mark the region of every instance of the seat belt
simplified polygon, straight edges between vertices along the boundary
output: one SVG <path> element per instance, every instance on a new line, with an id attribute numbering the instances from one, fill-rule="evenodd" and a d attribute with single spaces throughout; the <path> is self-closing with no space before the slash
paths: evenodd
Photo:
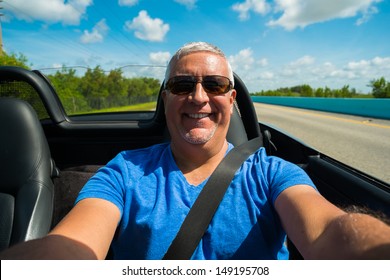
<path id="1" fill-rule="evenodd" d="M 262 137 L 260 136 L 242 144 L 232 149 L 219 164 L 198 196 L 185 219 L 178 232 L 163 258 L 163 260 L 186 260 L 190 259 L 194 251 L 198 245 L 207 228 L 236 172 L 246 159 L 263 145 Z"/>

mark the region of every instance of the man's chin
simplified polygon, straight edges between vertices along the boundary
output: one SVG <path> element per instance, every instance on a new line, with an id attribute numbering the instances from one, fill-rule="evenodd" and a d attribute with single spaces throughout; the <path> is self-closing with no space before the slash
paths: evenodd
<path id="1" fill-rule="evenodd" d="M 203 145 L 210 141 L 210 140 L 214 135 L 214 131 L 213 133 L 209 133 L 208 135 L 201 134 L 203 135 L 195 135 L 191 133 L 188 133 L 182 134 L 183 139 L 187 142 L 194 145 Z"/>
<path id="2" fill-rule="evenodd" d="M 217 130 L 218 126 L 216 124 L 216 126 L 205 128 L 196 127 L 188 130 L 183 127 L 179 130 L 179 132 L 182 138 L 183 139 L 187 142 L 194 145 L 203 145 L 210 141 L 214 136 Z"/>
<path id="3" fill-rule="evenodd" d="M 196 145 L 202 145 L 207 143 L 211 138 L 206 139 L 202 138 L 194 137 L 183 137 L 185 141 L 191 144 Z"/>

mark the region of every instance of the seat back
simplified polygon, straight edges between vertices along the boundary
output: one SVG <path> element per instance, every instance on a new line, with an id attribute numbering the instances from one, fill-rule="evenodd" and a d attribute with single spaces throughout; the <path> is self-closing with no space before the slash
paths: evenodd
<path id="1" fill-rule="evenodd" d="M 26 102 L 18 99 L 2 97 L 0 101 L 0 215 L 0 250 L 5 249 L 14 244 L 24 241 L 41 237 L 47 234 L 51 227 L 54 196 L 54 188 L 52 177 L 56 170 L 54 163 L 51 158 L 49 147 L 42 127 L 34 109 Z"/>

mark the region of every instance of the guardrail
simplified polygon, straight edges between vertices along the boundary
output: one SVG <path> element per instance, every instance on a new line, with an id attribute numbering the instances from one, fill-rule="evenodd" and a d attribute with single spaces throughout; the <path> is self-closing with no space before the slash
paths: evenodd
<path id="1" fill-rule="evenodd" d="M 252 96 L 253 102 L 256 102 L 269 104 L 286 106 L 300 108 L 316 110 L 329 112 L 346 114 L 367 117 L 383 119 L 390 119 L 390 99 L 372 98 L 330 98 L 290 97 L 256 96 Z"/>

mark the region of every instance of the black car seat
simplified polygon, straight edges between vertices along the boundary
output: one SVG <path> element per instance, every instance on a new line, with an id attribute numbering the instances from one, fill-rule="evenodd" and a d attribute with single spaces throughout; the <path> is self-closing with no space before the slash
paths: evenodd
<path id="1" fill-rule="evenodd" d="M 48 144 L 41 125 L 35 111 L 27 102 L 15 98 L 1 97 L 0 102 L 0 215 L 0 251 L 14 244 L 24 241 L 41 237 L 47 234 L 51 226 L 53 209 L 54 193 L 54 188 L 52 177 L 57 171 L 52 160 Z"/>

